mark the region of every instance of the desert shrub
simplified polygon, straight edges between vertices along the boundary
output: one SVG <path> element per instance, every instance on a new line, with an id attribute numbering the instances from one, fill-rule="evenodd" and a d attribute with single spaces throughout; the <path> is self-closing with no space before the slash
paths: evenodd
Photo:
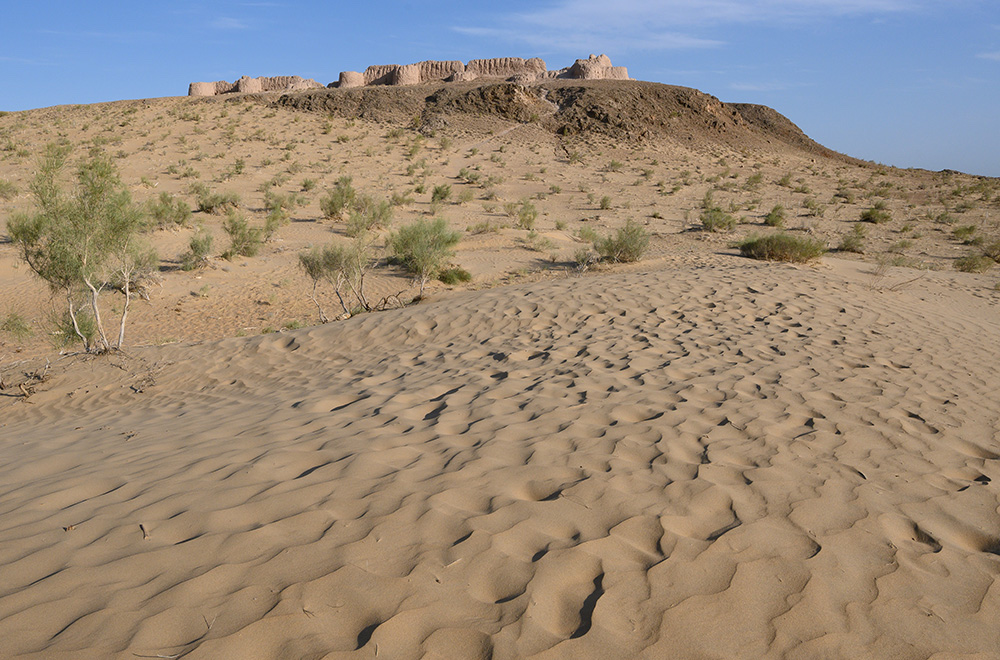
<path id="1" fill-rule="evenodd" d="M 972 254 L 955 260 L 954 267 L 957 271 L 972 273 L 982 273 L 991 269 L 996 263 L 993 259 L 983 254 Z"/>
<path id="2" fill-rule="evenodd" d="M 445 202 L 450 198 L 452 190 L 451 186 L 447 184 L 441 184 L 443 185 L 438 185 L 433 188 L 431 202 Z"/>
<path id="3" fill-rule="evenodd" d="M 261 228 L 251 227 L 244 215 L 231 208 L 223 224 L 223 228 L 230 238 L 230 247 L 222 254 L 223 258 L 230 260 L 237 256 L 253 257 L 258 253 L 263 242 L 263 232 Z"/>
<path id="4" fill-rule="evenodd" d="M 859 220 L 876 224 L 886 223 L 892 220 L 890 212 L 887 209 L 886 203 L 881 199 L 871 207 L 862 212 Z"/>
<path id="5" fill-rule="evenodd" d="M 593 228 L 588 226 L 584 226 L 579 229 L 577 233 L 580 239 L 583 241 L 591 243 L 595 243 L 599 240 L 599 236 Z"/>
<path id="6" fill-rule="evenodd" d="M 410 205 L 414 203 L 414 199 L 410 196 L 405 194 L 401 194 L 394 192 L 391 197 L 390 203 L 393 207 L 400 206 L 406 206 Z"/>
<path id="7" fill-rule="evenodd" d="M 366 195 L 360 195 L 355 198 L 350 215 L 347 222 L 346 233 L 350 236 L 356 236 L 365 231 L 369 231 L 378 228 L 386 228 L 391 224 L 393 213 L 393 206 L 388 200 L 376 201 L 373 197 Z"/>
<path id="8" fill-rule="evenodd" d="M 472 275 L 466 270 L 458 266 L 453 266 L 441 270 L 438 275 L 438 280 L 448 285 L 453 285 L 471 281 Z"/>
<path id="9" fill-rule="evenodd" d="M 180 256 L 181 270 L 188 271 L 198 269 L 208 264 L 208 256 L 211 251 L 213 243 L 213 236 L 204 226 L 200 226 L 198 230 L 191 238 L 189 242 L 189 249 Z"/>
<path id="10" fill-rule="evenodd" d="M 595 255 L 589 248 L 581 247 L 575 251 L 573 259 L 579 270 L 586 270 L 595 260 Z"/>
<path id="11" fill-rule="evenodd" d="M 955 228 L 952 233 L 955 238 L 968 244 L 975 234 L 977 230 L 976 225 L 966 225 L 964 226 L 960 226 Z"/>
<path id="12" fill-rule="evenodd" d="M 611 209 L 612 205 L 612 198 L 606 195 L 601 198 L 599 205 L 600 210 L 607 210 Z"/>
<path id="13" fill-rule="evenodd" d="M 301 190 L 304 192 L 310 192 L 315 189 L 317 183 L 315 179 L 307 178 L 302 181 L 301 186 Z"/>
<path id="14" fill-rule="evenodd" d="M 1000 263 L 1000 240 L 996 240 L 985 245 L 982 249 L 984 255 L 990 258 L 996 263 Z"/>
<path id="15" fill-rule="evenodd" d="M 205 186 L 195 186 L 197 201 L 199 211 L 215 214 L 227 213 L 240 207 L 240 197 L 234 192 L 229 192 L 213 193 Z"/>
<path id="16" fill-rule="evenodd" d="M 754 259 L 770 261 L 782 261 L 802 263 L 820 257 L 825 251 L 824 246 L 817 240 L 799 237 L 786 233 L 778 233 L 761 236 L 750 236 L 739 244 L 741 254 Z"/>
<path id="17" fill-rule="evenodd" d="M 422 297 L 427 281 L 437 273 L 445 262 L 453 256 L 454 248 L 461 238 L 461 233 L 449 229 L 446 221 L 442 217 L 431 221 L 419 220 L 398 230 L 389 236 L 388 243 L 389 250 L 403 265 L 408 270 L 417 277 L 420 288 L 418 295 Z"/>
<path id="18" fill-rule="evenodd" d="M 150 200 L 147 204 L 148 211 L 157 226 L 176 225 L 186 225 L 191 215 L 191 210 L 187 203 L 180 199 L 174 197 L 166 192 L 162 192 L 157 198 Z"/>
<path id="19" fill-rule="evenodd" d="M 594 243 L 595 249 L 603 259 L 614 262 L 634 262 L 640 260 L 648 247 L 650 238 L 647 231 L 639 224 L 629 220 L 624 227 L 618 229 L 616 233 L 599 239 Z"/>
<path id="20" fill-rule="evenodd" d="M 458 178 L 463 181 L 472 184 L 478 183 L 482 177 L 481 173 L 469 169 L 469 168 L 464 167 L 459 170 Z"/>
<path id="21" fill-rule="evenodd" d="M 786 219 L 785 208 L 780 204 L 773 207 L 769 213 L 765 216 L 764 223 L 765 225 L 778 228 L 783 227 Z"/>
<path id="22" fill-rule="evenodd" d="M 501 227 L 487 220 L 485 220 L 468 226 L 466 231 L 471 234 L 497 233 Z"/>
<path id="23" fill-rule="evenodd" d="M 60 176 L 69 149 L 61 145 L 48 145 L 30 189 L 37 205 L 34 213 L 17 215 L 8 222 L 8 230 L 21 258 L 35 274 L 48 283 L 53 291 L 65 294 L 68 306 L 67 313 L 79 325 L 80 310 L 75 305 L 74 294 L 82 289 L 88 290 L 88 303 L 95 322 L 97 336 L 95 340 L 76 330 L 75 336 L 83 342 L 86 351 L 104 352 L 122 347 L 127 317 L 134 287 L 155 268 L 156 254 L 142 243 L 140 233 L 145 224 L 142 207 L 133 203 L 130 194 L 110 159 L 100 154 L 93 155 L 77 168 L 77 186 L 70 196 L 61 190 Z M 108 288 L 121 291 L 126 296 L 121 312 L 117 341 L 109 340 L 102 322 L 99 300 L 101 293 Z"/>
<path id="24" fill-rule="evenodd" d="M 15 339 L 15 341 L 22 342 L 33 335 L 33 331 L 29 323 L 20 314 L 13 312 L 9 312 L 0 323 L 0 331 L 9 335 Z"/>
<path id="25" fill-rule="evenodd" d="M 336 183 L 333 189 L 320 199 L 320 207 L 325 217 L 332 218 L 340 216 L 352 206 L 356 196 L 356 192 L 352 185 L 352 178 L 349 176 L 342 176 Z"/>
<path id="26" fill-rule="evenodd" d="M 372 308 L 367 299 L 364 288 L 365 276 L 373 266 L 372 249 L 372 234 L 362 233 L 355 237 L 349 244 L 332 244 L 322 247 L 315 247 L 299 254 L 300 265 L 313 282 L 311 299 L 317 306 L 321 320 L 324 324 L 328 320 L 316 293 L 319 282 L 328 281 L 333 285 L 341 307 L 346 316 L 350 316 L 352 311 L 345 298 L 345 286 L 351 291 L 357 302 L 357 308 L 370 312 Z"/>
<path id="27" fill-rule="evenodd" d="M 0 180 L 0 200 L 8 201 L 14 198 L 18 193 L 17 186 L 12 182 L 5 180 Z"/>
<path id="28" fill-rule="evenodd" d="M 866 232 L 864 226 L 859 224 L 855 224 L 850 232 L 843 235 L 837 249 L 844 252 L 864 253 L 864 241 L 866 237 Z"/>
<path id="29" fill-rule="evenodd" d="M 526 199 L 521 201 L 520 205 L 517 210 L 517 222 L 519 227 L 529 230 L 533 228 L 537 218 L 538 212 L 536 208 L 529 200 Z"/>
<path id="30" fill-rule="evenodd" d="M 738 221 L 731 215 L 725 212 L 720 208 L 715 207 L 701 211 L 700 218 L 702 224 L 702 228 L 707 231 L 714 232 L 730 231 L 736 227 Z"/>

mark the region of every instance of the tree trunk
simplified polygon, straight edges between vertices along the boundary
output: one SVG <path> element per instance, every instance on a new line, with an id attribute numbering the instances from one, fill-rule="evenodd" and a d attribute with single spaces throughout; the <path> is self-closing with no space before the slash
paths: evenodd
<path id="1" fill-rule="evenodd" d="M 72 299 L 72 293 L 67 294 L 69 313 L 75 332 L 84 344 L 85 351 L 89 353 L 91 349 L 88 338 L 84 336 L 79 327 L 77 319 L 76 313 Z"/>
<path id="2" fill-rule="evenodd" d="M 316 296 L 316 292 L 318 284 L 318 280 L 314 280 L 311 296 L 310 296 L 315 305 L 316 304 L 319 314 L 321 323 L 327 323 L 328 319 L 325 314 L 323 309 L 318 300 Z"/>
<path id="3" fill-rule="evenodd" d="M 103 351 L 107 351 L 110 347 L 103 325 L 98 304 L 99 290 L 92 283 L 89 278 L 85 278 L 84 282 L 91 292 L 91 306 L 100 339 L 100 343 Z"/>
<path id="4" fill-rule="evenodd" d="M 120 325 L 118 339 L 116 348 L 120 350 L 123 345 L 127 315 L 128 314 L 131 296 L 129 278 L 125 277 L 123 292 L 125 296 L 125 301 L 120 321 Z"/>

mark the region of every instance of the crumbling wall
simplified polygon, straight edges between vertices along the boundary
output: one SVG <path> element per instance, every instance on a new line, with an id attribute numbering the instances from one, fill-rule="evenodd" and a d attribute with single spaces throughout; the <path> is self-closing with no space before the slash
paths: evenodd
<path id="1" fill-rule="evenodd" d="M 340 73 L 339 80 L 329 87 L 348 88 L 376 85 L 412 85 L 434 81 L 459 82 L 476 80 L 482 78 L 505 79 L 520 84 L 529 84 L 536 81 L 557 78 L 581 79 L 585 80 L 600 79 L 629 80 L 627 68 L 613 66 L 609 58 L 604 54 L 578 60 L 570 67 L 549 71 L 544 61 L 539 58 L 524 59 L 517 57 L 475 59 L 466 64 L 459 61 L 426 61 L 405 65 L 392 64 L 368 66 L 364 72 L 346 71 Z M 210 96 L 234 92 L 251 93 L 304 90 L 323 87 L 314 80 L 293 76 L 286 76 L 254 78 L 244 76 L 232 84 L 225 81 L 190 83 L 188 96 Z"/>
<path id="2" fill-rule="evenodd" d="M 319 88 L 324 86 L 312 79 L 304 79 L 299 76 L 285 76 L 252 78 L 247 76 L 243 76 L 233 84 L 226 81 L 208 82 L 196 82 L 189 85 L 188 96 L 211 96 L 236 92 L 243 93 L 254 93 L 278 91 L 288 91 Z"/>

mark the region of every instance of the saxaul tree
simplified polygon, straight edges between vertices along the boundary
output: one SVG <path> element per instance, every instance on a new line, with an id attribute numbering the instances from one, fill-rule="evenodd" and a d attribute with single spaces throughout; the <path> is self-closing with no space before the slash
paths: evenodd
<path id="1" fill-rule="evenodd" d="M 107 352 L 124 346 L 125 330 L 131 303 L 138 287 L 156 269 L 157 257 L 142 239 L 144 219 L 142 208 L 134 203 L 110 159 L 96 150 L 77 167 L 74 188 L 67 193 L 60 179 L 70 150 L 64 145 L 49 145 L 39 162 L 37 173 L 30 187 L 36 206 L 35 211 L 17 215 L 8 222 L 8 231 L 22 258 L 36 275 L 47 282 L 53 291 L 66 297 L 68 314 L 75 332 L 88 352 Z M 106 291 L 119 291 L 124 297 L 117 335 L 110 340 L 102 316 L 101 295 Z M 93 319 L 96 332 L 93 337 L 81 329 L 80 319 L 81 307 L 86 307 Z M 81 293 L 86 302 L 80 305 Z"/>

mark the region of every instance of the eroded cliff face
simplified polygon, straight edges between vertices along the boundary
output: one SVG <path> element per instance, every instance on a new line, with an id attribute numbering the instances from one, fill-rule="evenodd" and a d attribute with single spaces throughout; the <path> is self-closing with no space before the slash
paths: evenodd
<path id="1" fill-rule="evenodd" d="M 391 64 L 370 66 L 363 72 L 343 71 L 337 80 L 328 87 L 347 88 L 371 86 L 402 86 L 441 81 L 452 82 L 467 82 L 481 79 L 494 80 L 508 80 L 522 84 L 551 79 L 581 79 L 585 80 L 604 79 L 629 80 L 626 67 L 612 66 L 611 59 L 604 54 L 578 60 L 571 66 L 557 70 L 548 70 L 544 61 L 539 58 L 524 59 L 517 57 L 476 59 L 464 64 L 459 61 L 425 61 L 404 65 Z M 223 81 L 190 83 L 188 96 L 211 96 L 235 92 L 252 93 L 303 90 L 324 87 L 320 83 L 294 76 L 252 78 L 245 76 L 233 83 Z"/>

